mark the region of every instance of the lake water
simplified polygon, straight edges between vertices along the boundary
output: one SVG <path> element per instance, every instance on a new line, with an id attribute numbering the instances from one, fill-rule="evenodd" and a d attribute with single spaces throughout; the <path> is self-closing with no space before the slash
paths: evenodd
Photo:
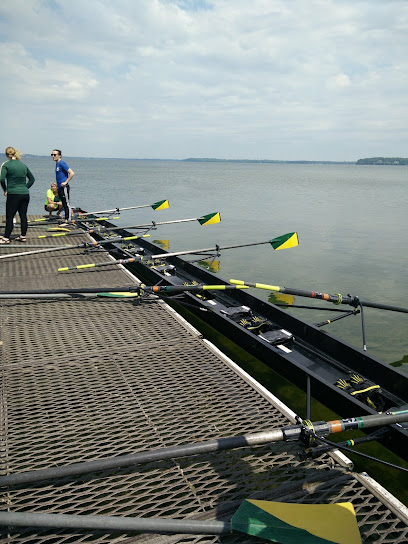
<path id="1" fill-rule="evenodd" d="M 273 251 L 269 244 L 222 251 L 219 274 L 224 279 L 232 278 L 323 292 L 357 295 L 362 299 L 408 308 L 407 270 L 408 194 L 407 167 L 389 166 L 323 165 L 118 160 L 69 158 L 65 161 L 77 173 L 71 184 L 71 201 L 73 205 L 92 210 L 150 204 L 166 198 L 170 203 L 170 209 L 155 212 L 150 208 L 123 212 L 116 224 L 125 225 L 192 218 L 217 211 L 221 212 L 222 222 L 213 226 L 201 227 L 198 222 L 160 226 L 150 239 L 170 240 L 170 251 L 259 242 L 293 231 L 299 232 L 300 246 L 289 250 Z M 400 362 L 400 368 L 408 373 L 408 314 L 366 308 L 365 315 L 368 351 L 389 363 Z M 34 158 L 22 158 L 37 179 L 31 190 L 30 213 L 42 213 L 46 191 L 54 177 L 54 164 L 50 157 Z M 362 341 L 360 317 L 352 316 L 325 327 L 328 332 L 361 348 Z M 308 321 L 317 322 L 334 317 L 332 312 L 308 310 L 290 310 Z M 298 298 L 294 303 L 324 307 L 320 302 Z M 256 295 L 268 300 L 269 292 L 257 290 Z M 5 208 L 3 198 L 1 214 Z"/>

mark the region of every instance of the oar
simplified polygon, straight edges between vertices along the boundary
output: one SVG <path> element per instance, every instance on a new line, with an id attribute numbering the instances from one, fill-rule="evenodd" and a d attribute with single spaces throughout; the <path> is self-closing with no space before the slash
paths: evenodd
<path id="1" fill-rule="evenodd" d="M 52 221 L 47 217 L 48 218 L 42 217 L 44 218 L 33 219 L 35 220 L 30 220 L 26 221 L 30 224 L 33 223 L 43 222 L 48 221 L 46 222 L 51 222 L 62 221 L 62 218 L 56 219 L 58 218 L 53 218 Z M 19 222 L 18 224 L 20 224 Z"/>
<path id="2" fill-rule="evenodd" d="M 214 212 L 199 217 L 174 220 L 159 222 L 153 222 L 149 224 L 131 225 L 133 226 L 115 227 L 112 228 L 108 227 L 99 227 L 93 231 L 92 228 L 89 232 L 101 232 L 105 230 L 134 229 L 154 228 L 159 225 L 165 225 L 174 224 L 197 221 L 203 226 L 219 223 L 221 221 L 221 217 L 220 212 Z"/>
<path id="3" fill-rule="evenodd" d="M 73 224 L 78 223 L 94 221 L 108 221 L 113 220 L 120 219 L 119 215 L 114 217 L 108 217 L 88 218 L 75 218 L 71 221 Z"/>
<path id="4" fill-rule="evenodd" d="M 23 244 L 19 244 L 17 247 L 17 244 L 13 244 L 9 245 L 9 244 L 4 245 L 0 245 L 0 250 L 6 249 L 10 250 L 11 249 L 15 250 L 20 247 L 25 249 L 29 248 L 32 249 L 37 248 L 35 249 L 52 248 L 58 247 L 54 244 L 40 244 L 29 244 L 25 243 Z"/>
<path id="5" fill-rule="evenodd" d="M 78 234 L 91 234 L 95 233 L 97 234 L 105 231 L 126 230 L 154 228 L 158 225 L 163 225 L 198 221 L 203 226 L 215 224 L 221 221 L 221 217 L 219 212 L 215 212 L 196 218 L 192 218 L 159 222 L 153 222 L 149 224 L 136 225 L 120 227 L 101 227 L 88 229 L 87 231 L 73 231 L 65 233 L 50 234 L 37 236 L 40 238 L 46 238 L 60 236 L 68 236 Z"/>
<path id="6" fill-rule="evenodd" d="M 60 466 L 0 476 L 0 487 L 29 484 L 50 479 L 70 477 L 106 470 L 129 467 L 134 465 L 209 453 L 278 442 L 299 440 L 307 433 L 312 433 L 320 437 L 326 437 L 331 434 L 353 430 L 384 426 L 408 421 L 408 410 L 397 411 L 338 420 L 313 422 L 306 421 L 302 423 L 268 431 L 264 431 L 250 434 L 217 438 L 206 441 L 159 448 L 136 453 Z"/>
<path id="7" fill-rule="evenodd" d="M 31 226 L 38 226 L 40 225 L 35 225 L 35 223 L 43 222 L 47 222 L 47 224 L 52 224 L 63 223 L 66 221 L 62 218 L 50 220 L 47 218 L 40 218 L 32 221 L 28 221 L 29 225 L 34 224 Z M 115 219 L 119 219 L 119 217 L 104 217 L 100 218 L 94 218 L 91 220 L 96 221 L 102 221 Z M 79 220 L 77 218 L 76 220 L 72 220 L 72 222 L 77 221 Z M 88 222 L 91 219 L 87 219 Z M 21 223 L 17 223 L 17 225 L 19 224 Z"/>
<path id="8" fill-rule="evenodd" d="M 85 231 L 81 229 L 82 230 L 77 230 L 66 232 L 58 232 L 54 234 L 50 234 L 40 235 L 38 237 L 39 239 L 50 238 L 65 236 L 84 235 L 89 234 L 87 233 L 92 233 L 95 231 Z"/>
<path id="9" fill-rule="evenodd" d="M 246 286 L 272 291 L 310 298 L 314 298 L 327 301 L 336 304 L 346 304 L 357 308 L 360 304 L 364 306 L 398 312 L 404 313 L 408 313 L 408 309 L 406 308 L 396 306 L 392 306 L 379 303 L 361 300 L 358 296 L 353 297 L 349 295 L 345 296 L 340 294 L 328 294 L 319 292 L 302 290 L 294 288 L 283 287 L 265 284 L 248 282 L 240 280 L 231 279 L 229 282 L 236 285 L 248 285 Z"/>
<path id="10" fill-rule="evenodd" d="M 166 258 L 176 256 L 194 254 L 203 254 L 214 251 L 218 254 L 222 250 L 268 244 L 272 245 L 273 249 L 277 250 L 289 248 L 297 246 L 299 242 L 297 233 L 293 232 L 266 241 L 243 244 L 239 244 L 228 246 L 218 246 L 213 247 L 176 252 L 172 253 L 156 254 L 152 255 L 155 259 Z M 107 261 L 99 263 L 92 263 L 70 267 L 59 268 L 58 272 L 73 270 L 77 270 L 111 265 L 112 264 L 128 264 L 142 261 L 143 257 L 137 256 L 131 258 Z"/>
<path id="11" fill-rule="evenodd" d="M 75 225 L 75 223 L 78 223 L 94 221 L 108 221 L 118 219 L 121 217 L 117 216 L 115 217 L 105 217 L 85 218 L 87 217 L 81 218 L 73 218 L 70 222 L 70 224 Z M 64 223 L 66 223 L 66 221 L 62 219 L 54 220 L 50 221 L 45 219 L 43 220 L 47 222 L 47 226 L 58 225 Z M 30 224 L 30 228 L 38 227 L 44 228 L 48 228 L 44 225 L 34 224 Z M 40 220 L 34 220 L 37 221 L 43 221 L 42 219 L 38 219 Z"/>
<path id="12" fill-rule="evenodd" d="M 119 213 L 122 211 L 150 207 L 156 211 L 165 209 L 169 207 L 169 201 L 166 199 L 150 204 L 148 204 L 128 207 L 124 207 L 120 208 L 118 207 L 114 209 L 102 210 L 90 212 L 77 212 L 75 215 L 78 217 L 89 216 L 87 215 L 106 214 Z"/>
<path id="13" fill-rule="evenodd" d="M 71 249 L 93 247 L 97 246 L 116 242 L 133 240 L 142 237 L 148 237 L 151 235 L 145 235 L 140 236 L 120 237 L 116 237 L 101 241 L 84 242 L 79 244 L 71 245 L 55 246 L 51 248 L 34 250 L 32 251 L 23 252 L 1 255 L 0 258 L 1 259 L 31 255 L 64 250 Z"/>
<path id="14" fill-rule="evenodd" d="M 92 295 L 99 296 L 123 296 L 130 295 L 142 297 L 145 293 L 178 293 L 187 291 L 192 292 L 197 292 L 211 290 L 219 290 L 248 289 L 248 286 L 222 284 L 218 285 L 209 285 L 203 284 L 191 285 L 193 284 L 171 286 L 159 285 L 149 286 L 142 284 L 122 287 L 100 287 L 48 289 L 34 290 L 0 291 L 0 298 L 58 298 L 84 296 Z M 79 246 L 64 246 L 63 249 L 71 249 Z"/>
<path id="15" fill-rule="evenodd" d="M 159 517 L 112 516 L 104 515 L 62 514 L 53 514 L 0 511 L 0 526 L 42 528 L 96 531 L 106 533 L 112 531 L 124 533 L 135 531 L 142 533 L 188 535 L 226 535 L 234 533 L 234 537 L 239 537 L 235 532 L 253 535 L 267 541 L 288 544 L 299 542 L 334 544 L 362 544 L 354 508 L 351 502 L 345 502 L 334 504 L 301 504 L 261 500 L 245 499 L 230 521 L 163 518 Z M 172 537 L 166 538 L 162 542 L 169 540 L 173 541 Z"/>

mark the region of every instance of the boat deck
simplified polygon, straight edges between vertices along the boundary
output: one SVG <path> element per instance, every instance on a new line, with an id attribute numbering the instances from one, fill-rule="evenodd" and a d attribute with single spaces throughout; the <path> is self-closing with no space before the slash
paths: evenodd
<path id="1" fill-rule="evenodd" d="M 167 305 L 155 296 L 140 305 L 128 299 L 103 298 L 39 300 L 35 299 L 0 300 L 1 304 L 0 475 L 12 474 L 222 437 L 280 428 L 293 423 L 293 413 L 203 338 Z M 301 461 L 298 455 L 302 448 L 297 443 L 279 443 L 140 465 L 0 489 L 0 510 L 14 512 L 150 517 L 203 520 L 229 520 L 243 499 L 250 498 L 291 502 L 316 503 L 353 502 L 362 537 L 365 542 L 403 543 L 408 541 L 408 510 L 367 476 L 354 473 L 327 454 L 316 460 Z M 90 262 L 81 248 L 0 260 L 0 290 L 133 285 L 136 280 L 126 271 L 117 265 L 76 273 L 57 273 L 57 267 Z M 119 543 L 254 543 L 260 540 L 241 534 L 223 536 L 163 535 L 76 530 L 0 527 L 1 542 L 22 543 L 114 542 Z M 38 240 L 40 228 L 28 232 L 28 244 L 65 245 L 64 237 Z M 33 250 L 16 242 L 0 250 L 0 255 Z M 92 252 L 92 261 L 107 261 L 106 251 Z M 87 239 L 81 235 L 69 237 L 69 243 L 79 243 Z"/>

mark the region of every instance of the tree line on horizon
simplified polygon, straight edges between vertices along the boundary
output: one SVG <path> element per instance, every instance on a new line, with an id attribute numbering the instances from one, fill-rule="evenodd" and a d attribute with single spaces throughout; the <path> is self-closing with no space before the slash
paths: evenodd
<path id="1" fill-rule="evenodd" d="M 355 163 L 358 165 L 408 165 L 408 158 L 394 157 L 373 157 L 369 158 L 360 159 Z"/>

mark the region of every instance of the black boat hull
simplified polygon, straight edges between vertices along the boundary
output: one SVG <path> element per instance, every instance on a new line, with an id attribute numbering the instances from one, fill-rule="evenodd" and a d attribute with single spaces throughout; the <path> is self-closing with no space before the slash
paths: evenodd
<path id="1" fill-rule="evenodd" d="M 358 415 L 378 413 L 375 409 L 335 385 L 339 378 L 347 379 L 353 372 L 380 386 L 384 396 L 386 410 L 408 408 L 408 376 L 396 369 L 363 351 L 294 316 L 274 305 L 262 300 L 245 290 L 227 291 L 216 291 L 212 298 L 200 297 L 193 293 L 184 293 L 191 312 L 294 384 L 305 391 L 307 380 L 310 380 L 312 396 L 342 417 L 354 417 Z M 125 265 L 147 283 L 166 285 L 179 285 L 183 283 L 229 284 L 218 276 L 193 263 L 176 256 L 166 258 L 162 269 L 159 262 L 152 266 L 152 255 L 165 253 L 161 247 L 141 238 L 136 243 L 145 251 L 144 260 Z M 226 309 L 244 305 L 269 321 L 288 331 L 294 336 L 289 344 L 282 346 L 270 344 L 223 313 Z M 393 425 L 388 438 L 393 450 L 402 457 L 407 458 L 408 429 L 400 425 Z M 109 249 L 116 258 L 128 258 L 133 255 L 132 244 L 125 247 L 115 242 Z M 128 231 L 119 231 L 121 235 L 130 235 Z"/>

